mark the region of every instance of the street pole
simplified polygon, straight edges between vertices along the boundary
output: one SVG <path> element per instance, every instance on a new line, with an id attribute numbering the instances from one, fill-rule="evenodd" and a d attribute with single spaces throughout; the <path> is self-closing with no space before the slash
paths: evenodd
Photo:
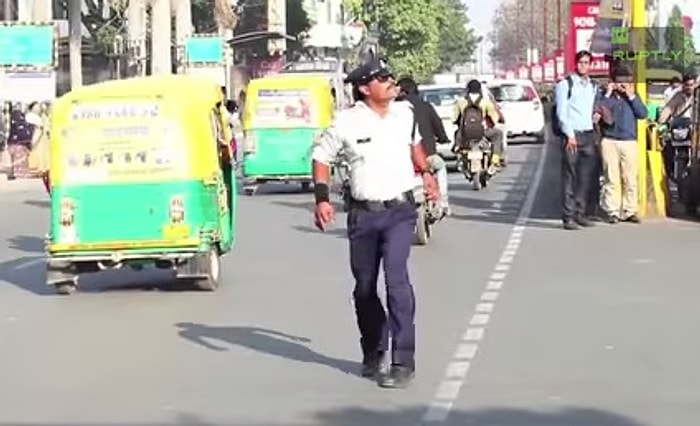
<path id="1" fill-rule="evenodd" d="M 69 55 L 70 63 L 71 89 L 75 89 L 82 86 L 82 20 L 81 1 L 77 0 L 68 0 L 69 42 Z"/>
<path id="2" fill-rule="evenodd" d="M 179 0 L 177 3 L 177 7 L 175 11 L 176 21 L 176 37 L 179 55 L 177 59 L 178 67 L 178 73 L 185 73 L 185 60 L 184 49 L 185 41 L 193 34 L 192 13 L 192 7 L 191 0 Z"/>
<path id="3" fill-rule="evenodd" d="M 516 66 L 520 66 L 521 45 L 520 40 L 521 42 L 521 26 L 520 22 L 521 22 L 518 18 L 520 10 L 520 0 L 516 0 L 515 9 L 515 16 L 513 17 L 516 24 L 516 28 L 515 35 L 516 33 L 516 38 L 513 43 L 512 50 L 515 54 L 514 59 Z M 506 19 L 511 19 L 510 15 Z"/>
<path id="4" fill-rule="evenodd" d="M 154 75 L 172 74 L 172 68 L 171 39 L 172 35 L 171 22 L 171 0 L 152 0 L 152 4 L 151 8 L 152 14 L 151 26 L 152 56 L 151 73 Z"/>
<path id="5" fill-rule="evenodd" d="M 557 50 L 563 50 L 562 35 L 562 0 L 557 0 L 556 7 L 557 30 Z"/>
<path id="6" fill-rule="evenodd" d="M 548 10 L 548 6 L 549 0 L 543 0 L 543 37 L 541 57 L 546 59 L 548 52 L 549 42 L 548 27 L 549 19 Z"/>
<path id="7" fill-rule="evenodd" d="M 144 60 L 146 56 L 146 40 L 147 36 L 146 25 L 146 6 L 143 0 L 130 0 L 128 5 L 127 14 L 127 20 L 128 24 L 127 28 L 129 52 L 129 77 L 142 76 L 145 69 L 145 65 Z"/>
<path id="8" fill-rule="evenodd" d="M 13 20 L 13 1 L 11 0 L 4 0 L 3 7 L 4 5 L 3 14 L 3 18 L 5 21 L 9 21 Z"/>
<path id="9" fill-rule="evenodd" d="M 534 16 L 535 8 L 534 6 L 535 0 L 530 0 L 530 51 L 531 51 L 530 55 L 529 74 L 531 80 L 533 77 L 532 66 L 534 63 L 534 53 L 536 44 L 535 35 L 535 14 Z"/>

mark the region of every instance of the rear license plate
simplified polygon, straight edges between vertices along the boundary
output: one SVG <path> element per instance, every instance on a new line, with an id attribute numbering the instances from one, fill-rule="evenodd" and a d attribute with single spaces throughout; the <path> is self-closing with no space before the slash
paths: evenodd
<path id="1" fill-rule="evenodd" d="M 163 226 L 162 231 L 163 237 L 166 239 L 179 239 L 186 238 L 190 236 L 190 227 L 186 224 L 168 224 Z"/>
<path id="2" fill-rule="evenodd" d="M 470 160 L 479 160 L 483 158 L 483 153 L 478 151 L 469 151 L 467 157 Z"/>

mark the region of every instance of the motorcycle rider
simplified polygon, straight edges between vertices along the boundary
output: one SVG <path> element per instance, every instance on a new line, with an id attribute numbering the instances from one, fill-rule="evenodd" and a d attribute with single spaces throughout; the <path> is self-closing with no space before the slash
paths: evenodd
<path id="1" fill-rule="evenodd" d="M 490 175 L 496 174 L 498 165 L 500 165 L 504 149 L 504 136 L 502 131 L 493 125 L 499 122 L 500 117 L 495 107 L 488 98 L 483 97 L 482 85 L 478 80 L 472 79 L 467 83 L 467 92 L 464 98 L 458 98 L 453 115 L 453 123 L 459 127 L 461 123 L 462 113 L 469 104 L 468 98 L 473 102 L 478 102 L 477 106 L 480 108 L 485 118 L 490 119 L 485 121 L 490 122 L 488 125 L 484 122 L 484 137 L 490 141 L 492 145 L 492 151 L 491 164 L 488 171 Z"/>
<path id="2" fill-rule="evenodd" d="M 688 74 L 682 78 L 682 85 L 665 105 L 659 116 L 659 124 L 671 124 L 675 119 L 684 118 L 690 121 L 692 114 L 692 108 L 694 96 L 694 91 L 698 84 L 696 75 Z M 662 149 L 662 155 L 667 176 L 673 176 L 674 152 L 673 147 L 669 144 L 665 144 Z"/>
<path id="3" fill-rule="evenodd" d="M 447 168 L 443 159 L 438 155 L 437 150 L 436 143 L 447 144 L 450 142 L 440 118 L 431 104 L 423 100 L 419 95 L 417 84 L 411 77 L 405 77 L 400 79 L 397 83 L 400 89 L 400 94 L 398 100 L 404 100 L 410 103 L 413 108 L 420 135 L 421 135 L 423 147 L 431 167 L 436 174 L 440 195 L 440 206 L 443 216 L 450 215 L 450 210 L 448 200 L 448 187 Z"/>
<path id="4" fill-rule="evenodd" d="M 666 104 L 661 112 L 659 119 L 659 123 L 664 124 L 669 122 L 674 118 L 680 117 L 682 116 L 690 118 L 692 113 L 691 109 L 692 105 L 694 89 L 697 87 L 697 76 L 690 74 L 688 74 L 683 77 L 682 88 L 676 92 Z"/>

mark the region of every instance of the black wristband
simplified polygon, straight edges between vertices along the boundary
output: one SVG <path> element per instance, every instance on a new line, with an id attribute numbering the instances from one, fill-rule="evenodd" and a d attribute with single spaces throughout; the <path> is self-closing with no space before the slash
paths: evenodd
<path id="1" fill-rule="evenodd" d="M 314 192 L 316 205 L 323 202 L 330 202 L 330 189 L 327 183 L 314 183 Z"/>

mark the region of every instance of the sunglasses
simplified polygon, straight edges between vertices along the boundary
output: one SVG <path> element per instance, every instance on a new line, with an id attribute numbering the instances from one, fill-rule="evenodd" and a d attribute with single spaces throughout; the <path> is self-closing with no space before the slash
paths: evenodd
<path id="1" fill-rule="evenodd" d="M 370 83 L 371 81 L 375 80 L 381 83 L 384 83 L 390 80 L 394 80 L 394 76 L 391 73 L 384 71 L 381 72 L 376 74 L 369 77 L 366 81 L 366 83 Z"/>

